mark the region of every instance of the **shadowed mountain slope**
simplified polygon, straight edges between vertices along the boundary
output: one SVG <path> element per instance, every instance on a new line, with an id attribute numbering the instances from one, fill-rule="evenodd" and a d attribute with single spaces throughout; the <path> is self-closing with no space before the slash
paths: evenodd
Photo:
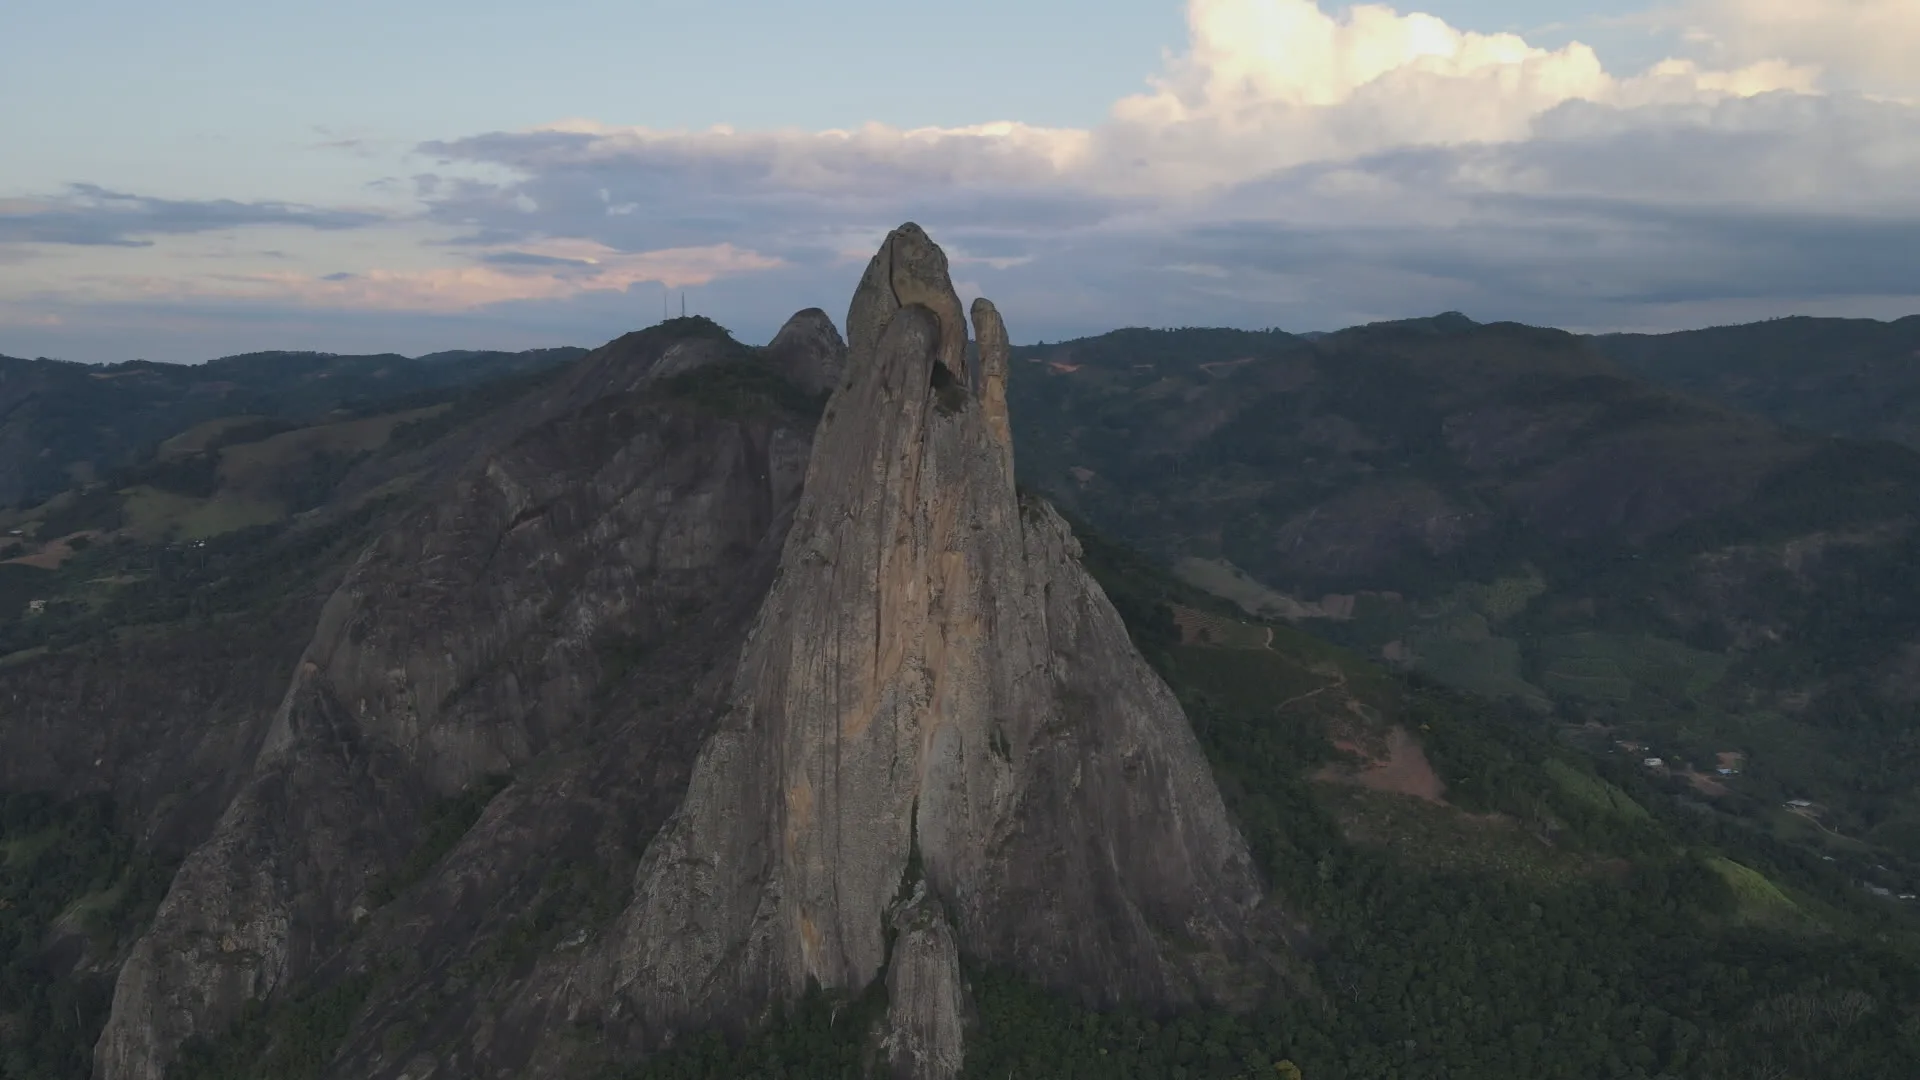
<path id="1" fill-rule="evenodd" d="M 1914 703 L 1920 699 L 1920 454 L 1886 443 L 1844 441 L 1791 429 L 1636 381 L 1583 339 L 1555 331 L 1448 319 L 1352 329 L 1310 341 L 1275 333 L 1129 331 L 1017 352 L 1011 390 L 1024 478 L 1105 533 L 1139 546 L 1212 593 L 1476 693 L 1525 703 L 1604 752 L 1626 742 L 1711 785 L 1701 795 L 1773 820 L 1783 834 L 1824 842 L 1781 805 L 1802 798 L 1827 807 L 1824 829 L 1908 860 L 1920 858 Z"/>
<path id="2" fill-rule="evenodd" d="M 1902 825 L 1912 790 L 1912 453 L 1795 433 L 1639 383 L 1571 336 L 1445 317 L 1325 335 L 1136 332 L 1015 351 L 990 303 L 962 312 L 938 248 L 903 226 L 868 267 L 841 335 L 821 311 L 799 312 L 767 348 L 744 347 L 706 319 L 670 319 L 565 365 L 426 405 L 405 400 L 267 429 L 230 415 L 167 434 L 126 485 L 96 484 L 7 519 L 23 549 L 0 572 L 0 1077 L 660 1080 L 885 1076 L 1500 1078 L 1818 1074 L 1905 1079 L 1920 1051 L 1919 881 Z"/>
<path id="3" fill-rule="evenodd" d="M 1798 317 L 1751 324 L 1658 335 L 1601 335 L 1590 340 L 1624 369 L 1655 383 L 1816 432 L 1858 439 L 1885 439 L 1920 449 L 1920 315 L 1891 322 Z"/>
<path id="4" fill-rule="evenodd" d="M 277 421 L 290 426 L 309 423 L 338 410 L 361 413 L 437 403 L 459 388 L 576 360 L 585 350 L 562 348 L 513 353 L 482 351 L 439 353 L 412 359 L 394 354 L 347 356 L 319 353 L 269 352 L 226 357 L 195 366 L 138 361 L 101 366 L 0 356 L 0 509 L 38 502 L 78 484 L 101 480 L 148 457 L 156 444 L 200 424 L 232 417 Z"/>

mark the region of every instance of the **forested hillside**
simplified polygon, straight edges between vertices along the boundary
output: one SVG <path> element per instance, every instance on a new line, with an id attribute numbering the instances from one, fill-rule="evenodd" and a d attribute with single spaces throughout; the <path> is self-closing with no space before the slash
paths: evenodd
<path id="1" fill-rule="evenodd" d="M 204 423 L 306 426 L 332 414 L 355 415 L 442 403 L 458 388 L 544 369 L 578 358 L 584 349 L 560 348 L 521 352 L 459 351 L 409 358 L 393 354 L 358 356 L 303 352 L 263 352 L 220 358 L 195 366 L 137 361 L 105 366 L 0 356 L 0 510 L 33 505 L 75 486 L 110 480 L 120 470 L 151 458 L 155 445 Z"/>
<path id="2" fill-rule="evenodd" d="M 1299 1076 L 1309 1080 L 1685 1078 L 1828 1076 L 1904 1078 L 1920 1058 L 1920 919 L 1859 890 L 1846 869 L 1777 840 L 1741 817 L 1704 808 L 1680 786 L 1654 782 L 1629 762 L 1595 760 L 1556 741 L 1532 714 L 1396 675 L 1290 628 L 1234 616 L 1218 600 L 1168 577 L 1141 557 L 1082 532 L 1087 558 L 1148 656 L 1181 696 L 1278 901 L 1295 914 L 1304 979 L 1249 1013 L 1096 1014 L 988 968 L 968 972 L 981 1014 L 966 1076 L 1213 1080 Z M 716 1036 L 627 1074 L 637 1080 L 859 1077 L 865 1056 L 861 1021 L 874 1002 L 817 999 L 743 1046 Z"/>
<path id="3" fill-rule="evenodd" d="M 1650 385 L 1572 335 L 1444 317 L 1322 335 L 1131 331 L 1014 352 L 1010 409 L 1022 482 L 1072 515 L 1082 555 L 1143 656 L 1178 697 L 1254 859 L 1283 970 L 1226 1005 L 1100 1011 L 961 952 L 969 996 L 965 1076 L 1296 1080 L 1911 1077 L 1920 1042 L 1920 455 L 1889 442 L 1833 439 Z M 884 1069 L 885 981 L 854 997 L 817 990 L 756 1025 L 687 1035 L 649 1058 L 605 998 L 603 968 L 648 842 L 679 800 L 735 654 L 771 581 L 839 338 L 814 311 L 786 350 L 745 348 L 708 320 L 679 320 L 620 339 L 576 365 L 532 364 L 468 385 L 294 404 L 316 384 L 292 380 L 282 407 L 171 415 L 123 460 L 0 518 L 0 972 L 0 1080 L 88 1078 L 115 982 L 186 856 L 242 807 L 257 832 L 219 857 L 301 870 L 208 880 L 334 888 L 341 903 L 297 916 L 316 942 L 288 978 L 183 1041 L 169 1080 L 472 1074 L 642 1080 L 865 1077 Z M 203 949 L 209 971 L 258 963 L 255 918 L 204 929 L 174 912 L 176 950 Z M 371 643 L 401 660 L 333 661 L 361 690 L 292 700 L 316 665 Z M 281 716 L 304 740 L 297 769 L 268 751 Z M 361 730 L 369 699 L 391 693 L 392 727 Z"/>
<path id="4" fill-rule="evenodd" d="M 1315 339 L 1224 331 L 1130 331 L 1023 351 L 1012 394 L 1025 480 L 1197 586 L 1381 661 L 1538 716 L 1559 737 L 1600 757 L 1645 761 L 1648 780 L 1686 784 L 1698 803 L 1731 811 L 1817 854 L 1879 866 L 1861 885 L 1913 892 L 1920 877 L 1920 799 L 1911 780 L 1920 766 L 1920 454 L 1888 442 L 1835 440 L 1678 395 L 1635 380 L 1579 338 L 1551 330 L 1444 319 L 1361 328 Z"/>
<path id="5" fill-rule="evenodd" d="M 1651 382 L 1814 431 L 1858 439 L 1885 439 L 1920 448 L 1920 315 L 1893 321 L 1797 317 L 1661 335 L 1615 334 L 1594 337 L 1595 345 L 1623 368 Z"/>

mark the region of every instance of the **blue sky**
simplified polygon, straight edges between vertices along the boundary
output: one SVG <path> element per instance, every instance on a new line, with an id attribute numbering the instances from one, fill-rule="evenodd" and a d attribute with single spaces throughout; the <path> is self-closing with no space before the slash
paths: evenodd
<path id="1" fill-rule="evenodd" d="M 1016 339 L 1054 338 L 1136 323 L 1318 326 L 1459 307 L 1473 314 L 1577 326 L 1655 328 L 1804 311 L 1886 316 L 1920 308 L 1920 263 L 1897 246 L 1920 233 L 1920 209 L 1898 178 L 1920 158 L 1908 66 L 1888 42 L 1920 40 L 1920 8 L 1906 0 L 1685 0 L 1656 7 L 1617 0 L 1443 0 L 1394 12 L 1291 0 L 981 0 L 968 6 L 853 0 L 826 2 L 271 3 L 13 0 L 0 48 L 0 352 L 99 361 L 144 357 L 189 361 L 249 348 L 398 349 L 597 342 L 657 314 L 661 293 L 681 289 L 747 337 L 764 336 L 797 306 L 844 304 L 865 246 L 904 216 L 920 219 L 957 254 L 956 271 L 1007 309 Z"/>

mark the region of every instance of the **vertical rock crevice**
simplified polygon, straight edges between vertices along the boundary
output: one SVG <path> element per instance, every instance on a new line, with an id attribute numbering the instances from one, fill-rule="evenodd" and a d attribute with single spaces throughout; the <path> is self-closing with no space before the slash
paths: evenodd
<path id="1" fill-rule="evenodd" d="M 1136 653 L 1117 614 L 1082 567 L 1069 528 L 1044 502 L 1022 506 L 1015 489 L 1006 400 L 1008 334 L 991 302 L 972 305 L 981 368 L 977 388 L 963 379 L 968 330 L 940 248 L 911 223 L 892 232 L 865 272 L 847 314 L 848 362 L 817 435 L 780 569 L 737 667 L 730 709 L 700 756 L 681 808 L 644 856 L 610 962 L 613 993 L 655 1036 L 712 1023 L 747 1022 L 808 984 L 855 991 L 884 976 L 893 995 L 886 1038 L 899 1076 L 949 1077 L 961 1067 L 959 954 L 1008 967 L 1097 1004 L 1131 1000 L 1162 1007 L 1233 998 L 1237 968 L 1263 955 L 1251 931 L 1261 895 L 1244 842 L 1230 823 L 1194 735 L 1172 694 Z M 899 883 L 916 845 L 925 870 L 915 901 L 897 906 Z"/>

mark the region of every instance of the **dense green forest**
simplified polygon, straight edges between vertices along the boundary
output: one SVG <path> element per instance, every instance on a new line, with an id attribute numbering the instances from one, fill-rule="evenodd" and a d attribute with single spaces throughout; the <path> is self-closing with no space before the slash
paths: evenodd
<path id="1" fill-rule="evenodd" d="M 462 388 L 552 369 L 586 354 L 583 348 L 558 348 L 522 352 L 464 351 L 409 358 L 393 354 L 350 355 L 304 352 L 264 352 L 221 358 L 197 365 L 141 362 L 101 365 L 0 356 L 0 437 L 0 507 L 36 504 L 86 478 L 101 478 L 150 456 L 152 444 L 203 422 L 248 414 L 295 425 L 312 423 L 327 415 L 356 415 L 405 407 L 402 403 L 445 400 Z"/>
<path id="2" fill-rule="evenodd" d="M 1870 1078 L 1920 1076 L 1920 905 L 1901 896 L 1920 887 L 1920 457 L 1903 448 L 1781 432 L 1625 381 L 1555 332 L 1441 320 L 1322 336 L 1134 331 L 1020 354 L 1015 386 L 1023 474 L 1072 512 L 1092 570 L 1147 658 L 1180 697 L 1279 908 L 1300 925 L 1297 981 L 1245 1013 L 1100 1013 L 969 958 L 968 1077 L 1343 1080 Z M 69 482 L 0 560 L 70 536 L 58 567 L 0 564 L 0 658 L 85 645 L 132 626 L 208 622 L 277 603 L 369 538 L 389 502 L 309 516 L 359 463 L 424 447 L 555 377 L 554 359 L 486 354 L 514 375 L 455 395 L 457 377 L 433 371 L 405 393 L 382 387 L 395 358 L 313 358 L 284 365 L 285 383 L 224 400 L 226 422 L 189 452 L 161 454 L 155 431 L 71 471 L 35 473 L 36 497 Z M 120 958 L 164 892 L 170 869 L 138 855 L 104 800 L 10 795 L 0 809 L 0 1080 L 85 1078 Z M 881 1066 L 871 1033 L 887 1002 L 878 985 L 853 998 L 815 990 L 744 1040 L 709 1032 L 645 1061 L 610 1067 L 606 1080 L 867 1077 Z M 334 968 L 184 1048 L 171 1080 L 317 1076 L 330 1064 L 391 972 Z M 273 506 L 272 521 L 221 520 L 204 535 L 136 528 L 136 496 L 185 520 L 234 494 L 222 462 L 312 425 L 287 403 L 327 373 L 350 373 L 361 390 L 325 399 L 329 424 L 409 414 L 360 447 L 301 449 L 243 494 Z M 551 884 L 465 965 L 475 977 L 525 970 L 566 932 L 616 911 L 630 868 L 556 859 Z M 817 414 L 821 405 L 741 354 L 665 381 L 660 390 L 712 415 Z M 509 781 L 490 776 L 428 808 L 416 849 L 370 895 L 384 906 L 428 878 Z M 1232 559 L 1300 601 L 1345 590 L 1347 616 L 1250 617 L 1267 601 L 1166 571 L 1194 554 Z M 1353 783 L 1354 764 L 1402 735 L 1411 738 L 1445 790 L 1429 798 Z M 83 388 L 124 406 L 174 374 L 128 364 Z M 401 1021 L 381 1033 L 394 1056 L 432 1040 Z M 631 642 L 609 638 L 600 659 L 610 672 L 632 665 Z M 1676 767 L 1650 771 L 1624 738 L 1648 741 Z M 1726 750 L 1738 751 L 1739 779 L 1706 772 Z M 1372 662 L 1392 642 L 1416 657 L 1394 668 Z M 45 422 L 74 423 L 80 406 L 58 399 Z M 254 357 L 213 370 L 243 384 Z M 1819 800 L 1805 815 L 1782 809 L 1795 795 Z M 725 333 L 694 318 L 668 330 Z M 1612 466 L 1641 479 L 1610 489 Z"/>
<path id="3" fill-rule="evenodd" d="M 371 420 L 361 445 L 337 448 L 314 436 L 327 426 L 303 426 L 278 417 L 233 417 L 203 425 L 205 436 L 187 453 L 152 444 L 102 482 L 77 486 L 29 514 L 15 516 L 25 537 L 0 537 L 0 561 L 30 554 L 53 542 L 72 550 L 52 568 L 27 562 L 0 562 L 0 657 L 30 649 L 70 647 L 125 627 L 216 617 L 269 603 L 308 579 L 288 568 L 310 568 L 368 535 L 369 526 L 395 502 L 395 493 L 377 492 L 348 507 L 309 519 L 307 512 L 327 505 L 350 473 L 364 462 L 414 452 L 554 380 L 566 368 L 546 363 L 474 386 L 421 390 L 336 411 L 327 423 L 338 427 Z M 249 455 L 272 463 L 239 489 L 225 472 L 228 454 Z M 291 446 L 263 450 L 275 436 L 292 436 Z"/>
<path id="4" fill-rule="evenodd" d="M 1017 351 L 1010 394 L 1022 481 L 1215 596 L 1482 698 L 1515 703 L 1551 718 L 1601 756 L 1636 746 L 1674 778 L 1698 777 L 1709 801 L 1838 862 L 1888 866 L 1888 888 L 1920 884 L 1920 724 L 1920 453 L 1901 445 L 1789 429 L 1630 377 L 1587 339 L 1539 328 L 1447 318 L 1357 328 L 1314 338 L 1222 330 L 1128 331 Z M 1796 372 L 1816 368 L 1821 327 L 1792 325 L 1770 347 Z M 1756 360 L 1750 384 L 1778 389 L 1793 382 Z M 1701 368 L 1724 374 L 1739 360 L 1731 344 Z M 1766 339 L 1769 325 L 1717 335 L 1735 343 Z M 1914 329 L 1906 323 L 1873 332 L 1889 341 Z"/>
<path id="5" fill-rule="evenodd" d="M 1849 437 L 1887 439 L 1920 449 L 1920 365 L 1913 362 L 1920 347 L 1920 315 L 1888 322 L 1866 319 L 1787 317 L 1756 323 L 1657 335 L 1607 334 L 1592 339 L 1610 358 L 1642 378 L 1800 427 Z"/>
<path id="6" fill-rule="evenodd" d="M 85 547 L 56 571 L 0 564 L 0 603 L 11 618 L 0 619 L 0 657 L 31 648 L 69 648 L 128 627 L 217 617 L 266 605 L 308 580 L 288 568 L 322 566 L 327 556 L 367 537 L 369 527 L 388 503 L 377 499 L 323 524 L 292 528 L 283 523 L 242 528 L 200 542 L 165 545 L 142 544 L 126 537 Z M 29 613 L 24 606 L 35 597 L 52 597 L 40 613 Z"/>
<path id="7" fill-rule="evenodd" d="M 41 793 L 0 796 L 0 1080 L 82 1080 L 91 1075 L 93 1046 L 108 1012 L 119 950 L 133 938 L 163 896 L 173 868 L 140 854 L 115 823 L 111 804 L 100 797 L 61 802 Z"/>
<path id="8" fill-rule="evenodd" d="M 347 976 L 326 989 L 273 1004 L 254 1000 L 221 1038 L 190 1040 L 167 1069 L 168 1080 L 242 1080 L 271 1077 L 275 1080 L 313 1080 L 332 1058 L 378 979 L 375 973 Z"/>
<path id="9" fill-rule="evenodd" d="M 1534 714 L 1388 674 L 1281 626 L 1268 650 L 1185 644 L 1171 612 L 1209 602 L 1136 556 L 1083 533 L 1088 560 L 1148 657 L 1180 694 L 1279 904 L 1309 925 L 1307 989 L 1282 992 L 1246 1015 L 1094 1013 L 994 969 L 969 971 L 979 1022 L 970 1038 L 966 1075 L 984 1080 L 1012 1077 L 1202 1080 L 1299 1075 L 1311 1080 L 1845 1077 L 1910 1078 L 1920 1057 L 1920 925 L 1896 905 L 1865 893 L 1839 869 L 1728 814 L 1703 813 L 1629 766 L 1609 767 L 1563 745 Z M 869 1000 L 851 1012 L 814 999 L 742 1045 L 711 1035 L 620 1075 L 642 1080 L 867 1076 Z M 1276 712 L 1276 705 L 1332 671 L 1384 719 L 1416 730 L 1447 786 L 1446 806 L 1313 780 L 1316 770 L 1339 759 L 1321 713 Z M 1356 822 L 1387 826 L 1388 836 L 1356 836 Z"/>

